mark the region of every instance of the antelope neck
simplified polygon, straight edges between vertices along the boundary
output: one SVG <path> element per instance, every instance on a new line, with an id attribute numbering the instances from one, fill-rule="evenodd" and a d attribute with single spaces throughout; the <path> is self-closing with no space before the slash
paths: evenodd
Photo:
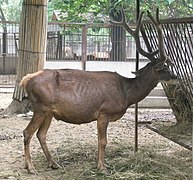
<path id="1" fill-rule="evenodd" d="M 153 76 L 152 77 L 150 73 L 147 77 L 147 75 L 139 76 L 135 78 L 134 78 L 133 82 L 133 86 L 131 88 L 130 86 L 129 92 L 133 94 L 134 96 L 133 95 L 132 100 L 133 102 L 131 103 L 135 103 L 140 101 L 146 97 L 151 91 L 154 87 L 156 87 L 158 83 L 158 79 Z"/>

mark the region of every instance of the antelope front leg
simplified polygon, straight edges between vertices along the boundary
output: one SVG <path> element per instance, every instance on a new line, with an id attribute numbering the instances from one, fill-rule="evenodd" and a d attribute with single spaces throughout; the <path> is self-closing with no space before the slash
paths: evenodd
<path id="1" fill-rule="evenodd" d="M 98 166 L 99 170 L 104 171 L 106 171 L 106 168 L 104 163 L 105 153 L 105 149 L 107 142 L 107 128 L 109 121 L 105 119 L 106 120 L 102 119 L 99 119 L 97 122 L 98 138 Z"/>

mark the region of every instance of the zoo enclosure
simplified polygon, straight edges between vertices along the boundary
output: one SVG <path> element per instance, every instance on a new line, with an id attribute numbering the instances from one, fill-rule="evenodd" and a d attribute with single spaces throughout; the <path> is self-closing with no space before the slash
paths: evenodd
<path id="1" fill-rule="evenodd" d="M 53 22 L 48 24 L 47 46 L 46 63 L 49 63 L 51 68 L 54 68 L 54 62 L 61 68 L 65 68 L 65 66 L 61 66 L 60 62 L 71 62 L 70 66 L 76 63 L 79 63 L 78 68 L 87 69 L 86 65 L 93 61 L 93 69 L 96 69 L 98 63 L 103 63 L 102 66 L 106 66 L 112 62 L 117 62 L 114 67 L 122 63 L 134 62 L 135 58 L 135 43 L 133 38 L 128 34 L 124 35 L 124 31 L 120 29 L 117 31 L 120 37 L 125 37 L 115 39 L 116 34 L 112 34 L 112 29 L 115 27 L 108 24 L 88 24 L 90 25 L 71 23 Z M 165 48 L 168 55 L 173 61 L 175 65 L 173 69 L 177 74 L 179 79 L 179 87 L 181 92 L 184 93 L 182 99 L 186 99 L 185 104 L 191 108 L 193 107 L 193 38 L 193 18 L 184 18 L 180 19 L 161 20 L 161 22 L 164 34 L 164 38 Z M 15 84 L 16 62 L 18 57 L 17 53 L 18 49 L 19 27 L 18 23 L 12 22 L 0 22 L 0 86 L 11 85 Z M 142 33 L 146 40 L 145 42 L 148 46 L 149 51 L 157 47 L 157 36 L 150 22 L 144 22 L 143 24 Z M 123 66 L 127 66 L 127 71 L 135 70 L 133 64 L 123 64 Z M 169 101 L 175 100 L 169 95 L 171 87 L 164 86 L 167 93 L 168 91 Z M 140 62 L 145 62 L 147 60 L 140 56 Z M 121 51 L 122 56 L 113 55 L 112 53 L 118 54 Z M 117 44 L 117 46 L 114 50 L 113 44 Z M 132 68 L 128 69 L 130 65 Z M 175 91 L 177 94 L 179 91 Z M 174 102 L 174 107 L 176 103 Z M 144 44 L 143 39 L 142 42 Z"/>

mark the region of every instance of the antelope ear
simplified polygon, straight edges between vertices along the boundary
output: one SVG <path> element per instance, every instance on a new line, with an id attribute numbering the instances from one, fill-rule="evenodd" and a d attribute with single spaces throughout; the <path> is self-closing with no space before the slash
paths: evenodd
<path id="1" fill-rule="evenodd" d="M 137 76 L 138 76 L 142 75 L 144 71 L 148 68 L 150 63 L 147 64 L 147 65 L 140 69 L 135 72 L 131 72 L 134 74 Z"/>
<path id="2" fill-rule="evenodd" d="M 130 73 L 137 75 L 135 76 L 139 76 L 139 74 L 136 70 L 136 72 L 132 72 Z"/>
<path id="3" fill-rule="evenodd" d="M 137 75 L 135 76 L 140 76 L 146 67 L 146 66 L 134 72 L 131 73 Z"/>

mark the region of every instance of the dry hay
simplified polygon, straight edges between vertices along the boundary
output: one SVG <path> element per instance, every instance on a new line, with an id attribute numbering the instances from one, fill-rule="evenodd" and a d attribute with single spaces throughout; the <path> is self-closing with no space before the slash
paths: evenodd
<path id="1" fill-rule="evenodd" d="M 107 147 L 106 156 L 106 164 L 108 168 L 109 174 L 102 174 L 97 170 L 96 161 L 97 146 L 89 144 L 80 145 L 60 146 L 54 153 L 59 163 L 63 168 L 57 171 L 53 171 L 52 175 L 54 179 L 59 180 L 64 179 L 73 180 L 77 179 L 81 180 L 107 180 L 105 179 L 112 180 L 135 180 L 139 179 L 148 180 L 166 180 L 170 179 L 187 180 L 191 180 L 192 177 L 191 172 L 191 161 L 186 161 L 191 155 L 190 151 L 176 152 L 173 154 L 168 154 L 164 151 L 164 147 L 160 147 L 159 152 L 157 147 L 149 146 L 144 147 L 140 149 L 138 153 L 135 153 L 132 147 L 122 143 L 120 144 L 112 144 Z M 39 154 L 36 158 L 36 164 L 38 163 L 38 170 L 47 165 L 41 163 L 45 162 L 43 155 Z M 181 160 L 176 153 L 182 158 Z M 45 172 L 45 169 L 41 170 Z"/>
<path id="2" fill-rule="evenodd" d="M 163 85 L 165 91 L 171 106 L 173 110 L 173 112 L 176 118 L 177 122 L 181 122 L 185 121 L 192 122 L 193 112 L 193 108 L 192 110 L 193 103 L 191 98 L 189 98 L 193 96 L 192 95 L 190 91 L 182 89 L 181 84 L 179 83 L 176 85 Z"/>
<path id="3" fill-rule="evenodd" d="M 192 147 L 192 122 L 193 118 L 192 99 L 191 100 L 192 95 L 190 91 L 185 91 L 182 87 L 180 83 L 179 83 L 175 85 L 167 85 L 163 84 L 163 86 L 171 106 L 174 114 L 176 118 L 176 122 L 168 121 L 163 122 L 155 121 L 152 122 L 151 127 L 155 128 L 157 132 L 167 138 L 180 144 L 189 149 L 193 148 Z M 184 86 L 186 86 L 188 82 L 184 82 Z"/>

